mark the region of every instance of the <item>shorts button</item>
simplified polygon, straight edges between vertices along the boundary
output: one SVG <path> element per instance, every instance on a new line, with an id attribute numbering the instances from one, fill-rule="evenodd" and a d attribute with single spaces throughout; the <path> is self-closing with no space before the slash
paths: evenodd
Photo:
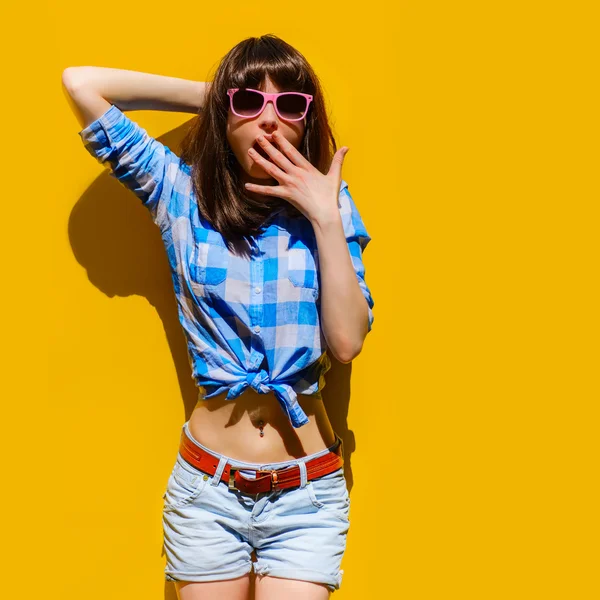
<path id="1" fill-rule="evenodd" d="M 203 477 L 204 480 L 208 480 L 209 476 L 205 474 Z"/>

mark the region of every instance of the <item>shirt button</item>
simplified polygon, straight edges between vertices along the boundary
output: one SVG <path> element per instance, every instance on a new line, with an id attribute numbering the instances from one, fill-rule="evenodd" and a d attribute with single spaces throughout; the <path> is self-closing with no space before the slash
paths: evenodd
<path id="1" fill-rule="evenodd" d="M 255 286 L 255 291 L 256 293 L 260 293 L 261 289 L 261 288 L 257 286 L 256 288 Z"/>
<path id="2" fill-rule="evenodd" d="M 260 331 L 260 325 L 259 327 L 258 325 L 254 327 L 254 331 L 255 333 L 259 333 Z"/>

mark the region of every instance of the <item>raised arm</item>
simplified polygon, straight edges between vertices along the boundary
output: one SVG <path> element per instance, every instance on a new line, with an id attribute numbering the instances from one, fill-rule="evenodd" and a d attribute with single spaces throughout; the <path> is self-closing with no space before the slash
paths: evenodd
<path id="1" fill-rule="evenodd" d="M 87 151 L 109 170 L 110 174 L 135 194 L 150 211 L 153 219 L 164 233 L 171 224 L 173 198 L 177 199 L 177 191 L 186 188 L 189 178 L 188 168 L 170 148 L 150 135 L 123 111 L 130 110 L 152 109 L 179 112 L 200 112 L 205 99 L 207 84 L 199 82 L 139 72 L 97 67 L 69 67 L 63 72 L 62 79 L 67 98 L 82 127 L 78 133 Z"/>
<path id="2" fill-rule="evenodd" d="M 123 111 L 132 110 L 158 110 L 176 112 L 199 113 L 203 106 L 208 83 L 142 72 L 104 67 L 84 66 L 67 67 L 63 72 L 62 82 L 68 93 L 70 104 L 82 127 L 86 127 L 104 113 L 113 104 Z"/>

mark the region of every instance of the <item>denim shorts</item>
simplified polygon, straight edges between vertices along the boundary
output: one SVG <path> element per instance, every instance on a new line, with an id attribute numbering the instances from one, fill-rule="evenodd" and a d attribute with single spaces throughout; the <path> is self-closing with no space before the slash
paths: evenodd
<path id="1" fill-rule="evenodd" d="M 301 580 L 324 584 L 331 592 L 340 588 L 343 571 L 339 568 L 345 551 L 349 522 L 350 500 L 342 466 L 338 470 L 310 481 L 306 480 L 306 461 L 324 455 L 342 442 L 337 434 L 333 447 L 290 461 L 265 464 L 251 463 L 235 460 L 207 448 L 192 437 L 186 421 L 182 431 L 196 445 L 216 457 L 218 464 L 217 472 L 211 476 L 189 464 L 178 454 L 164 494 L 163 522 L 164 548 L 167 560 L 165 571 L 165 580 L 196 582 L 233 579 L 249 573 Z M 276 469 L 299 464 L 302 483 L 297 487 L 250 494 L 231 489 L 220 477 L 226 464 L 239 468 L 242 475 L 250 479 L 254 473 L 243 469 Z M 252 562 L 253 549 L 257 560 Z"/>

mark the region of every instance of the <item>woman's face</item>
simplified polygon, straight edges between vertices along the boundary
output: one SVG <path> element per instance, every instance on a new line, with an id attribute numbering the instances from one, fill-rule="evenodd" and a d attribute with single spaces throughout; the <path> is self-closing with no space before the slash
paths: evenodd
<path id="1" fill-rule="evenodd" d="M 241 178 L 244 183 L 249 182 L 261 185 L 279 185 L 279 182 L 263 169 L 248 153 L 249 148 L 253 147 L 261 154 L 268 156 L 256 140 L 261 134 L 269 138 L 275 130 L 285 137 L 294 147 L 299 148 L 305 131 L 306 119 L 300 121 L 290 122 L 280 119 L 275 110 L 273 103 L 269 101 L 261 114 L 253 118 L 244 118 L 236 116 L 229 107 L 227 123 L 227 138 L 231 148 L 241 167 Z M 264 92 L 275 93 L 283 91 L 273 84 L 267 76 Z M 267 195 L 246 191 L 250 196 L 265 199 Z"/>

